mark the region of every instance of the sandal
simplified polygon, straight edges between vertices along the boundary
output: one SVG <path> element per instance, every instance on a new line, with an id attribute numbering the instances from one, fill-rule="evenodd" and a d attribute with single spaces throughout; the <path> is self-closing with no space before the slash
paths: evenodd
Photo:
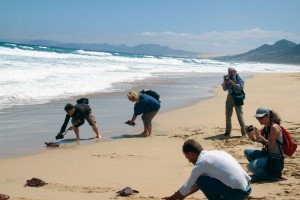
<path id="1" fill-rule="evenodd" d="M 38 178 L 33 178 L 31 179 L 26 181 L 26 186 L 37 187 L 43 186 L 47 184 L 48 183 L 46 183 L 42 180 Z"/>
<path id="2" fill-rule="evenodd" d="M 10 196 L 9 195 L 1 194 L 0 195 L 0 200 L 6 200 L 10 199 Z"/>

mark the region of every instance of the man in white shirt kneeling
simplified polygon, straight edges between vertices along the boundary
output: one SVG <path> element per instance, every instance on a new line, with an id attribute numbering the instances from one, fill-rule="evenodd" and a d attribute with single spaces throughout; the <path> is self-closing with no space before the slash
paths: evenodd
<path id="1" fill-rule="evenodd" d="M 215 200 L 217 199 L 240 200 L 246 199 L 249 195 L 251 191 L 250 181 L 251 179 L 250 177 L 233 157 L 227 153 L 223 151 L 215 150 L 208 151 L 203 149 L 201 145 L 195 140 L 189 139 L 183 144 L 182 150 L 187 160 L 195 165 L 191 173 L 190 177 L 184 185 L 174 194 L 172 196 L 163 198 L 163 199 L 168 200 L 180 200 L 194 193 L 200 189 L 208 199 Z"/>

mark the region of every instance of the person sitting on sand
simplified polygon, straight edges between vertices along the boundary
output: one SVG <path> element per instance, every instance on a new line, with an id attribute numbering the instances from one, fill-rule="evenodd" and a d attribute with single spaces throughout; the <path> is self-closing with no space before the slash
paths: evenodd
<path id="1" fill-rule="evenodd" d="M 154 117 L 158 112 L 160 108 L 160 102 L 151 96 L 144 93 L 140 93 L 132 91 L 129 91 L 127 95 L 129 101 L 135 102 L 134 109 L 134 113 L 131 120 L 127 121 L 129 125 L 134 125 L 134 121 L 135 121 L 138 115 L 142 114 L 142 118 L 144 127 L 143 135 L 148 136 L 152 134 L 152 120 Z"/>
<path id="2" fill-rule="evenodd" d="M 72 121 L 72 126 L 69 127 L 68 130 L 74 130 L 76 137 L 77 140 L 80 140 L 79 131 L 79 127 L 85 122 L 85 118 L 89 123 L 96 135 L 96 138 L 101 138 L 101 136 L 99 134 L 98 128 L 96 125 L 96 123 L 95 116 L 92 114 L 90 106 L 86 104 L 76 104 L 74 107 L 71 103 L 67 103 L 64 109 L 65 110 L 67 114 L 65 118 L 65 120 L 61 128 L 60 133 L 66 132 L 65 131 L 67 126 L 70 119 L 71 118 L 72 118 L 71 123 Z"/>
<path id="3" fill-rule="evenodd" d="M 172 200 L 183 199 L 188 196 L 194 193 L 200 189 L 208 199 L 214 200 L 217 199 L 239 200 L 246 199 L 249 195 L 251 191 L 250 177 L 233 157 L 227 153 L 223 151 L 215 150 L 208 151 L 203 149 L 201 145 L 197 141 L 190 139 L 185 141 L 183 145 L 182 150 L 187 160 L 195 165 L 191 173 L 190 177 L 184 185 L 174 194 L 172 196 L 163 198 L 163 199 L 168 200 Z"/>
<path id="4" fill-rule="evenodd" d="M 270 173 L 267 169 L 267 163 L 269 156 L 280 158 L 283 158 L 283 151 L 282 146 L 277 143 L 277 141 L 283 144 L 283 138 L 281 130 L 279 126 L 281 121 L 280 117 L 276 112 L 263 107 L 257 109 L 255 116 L 259 123 L 264 126 L 261 130 L 253 126 L 249 127 L 248 125 L 246 128 L 246 132 L 249 138 L 252 142 L 256 141 L 263 144 L 263 150 L 253 148 L 249 148 L 244 150 L 244 156 L 248 159 L 249 163 L 247 166 L 248 170 L 252 172 L 257 179 L 264 180 L 274 181 L 281 177 L 281 172 L 283 168 L 279 170 L 280 174 L 278 176 L 274 176 L 270 174 Z"/>

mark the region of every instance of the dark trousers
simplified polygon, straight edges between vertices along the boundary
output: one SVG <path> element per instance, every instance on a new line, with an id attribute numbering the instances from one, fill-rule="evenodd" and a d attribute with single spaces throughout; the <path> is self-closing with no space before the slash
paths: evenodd
<path id="1" fill-rule="evenodd" d="M 196 184 L 197 186 L 204 194 L 209 200 L 242 200 L 246 199 L 249 195 L 251 191 L 251 189 L 247 192 L 237 189 L 233 189 L 224 184 L 220 181 L 214 178 L 213 178 L 206 176 L 201 176 L 197 179 Z"/>

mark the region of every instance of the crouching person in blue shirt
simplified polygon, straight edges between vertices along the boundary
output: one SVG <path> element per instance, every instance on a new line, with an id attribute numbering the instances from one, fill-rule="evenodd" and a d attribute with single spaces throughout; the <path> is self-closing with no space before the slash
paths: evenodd
<path id="1" fill-rule="evenodd" d="M 199 190 L 201 190 L 204 194 L 209 200 L 223 199 L 232 200 L 242 200 L 246 199 L 249 195 L 251 191 L 250 181 L 251 179 L 250 177 L 233 157 L 227 153 L 223 151 L 215 150 L 208 151 L 203 149 L 201 145 L 197 142 L 195 140 L 189 139 L 184 144 L 182 148 L 184 154 L 188 161 L 195 165 L 191 173 L 190 177 L 184 185 L 174 194 L 172 196 L 163 198 L 163 199 L 168 200 L 181 200 Z"/>
<path id="2" fill-rule="evenodd" d="M 142 118 L 144 127 L 144 130 L 142 134 L 146 136 L 150 136 L 152 133 L 152 120 L 159 110 L 160 108 L 160 102 L 151 96 L 144 93 L 140 93 L 132 91 L 129 91 L 127 95 L 129 101 L 135 102 L 134 109 L 134 113 L 131 120 L 127 121 L 129 125 L 135 125 L 134 121 L 136 120 L 137 116 L 142 114 Z"/>

